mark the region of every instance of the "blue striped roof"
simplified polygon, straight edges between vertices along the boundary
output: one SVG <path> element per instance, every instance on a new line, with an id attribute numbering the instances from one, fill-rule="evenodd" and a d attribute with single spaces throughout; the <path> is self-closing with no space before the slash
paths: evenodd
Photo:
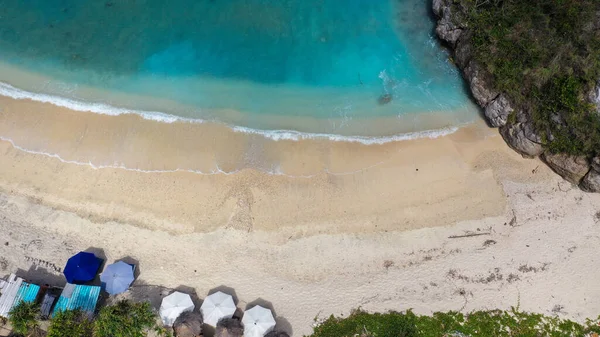
<path id="1" fill-rule="evenodd" d="M 35 301 L 39 292 L 40 288 L 40 286 L 23 282 L 20 287 L 18 292 L 15 298 L 14 305 L 18 304 L 22 301 L 30 303 Z"/>
<path id="2" fill-rule="evenodd" d="M 96 307 L 101 288 L 97 286 L 67 284 L 55 306 L 53 315 L 61 311 L 79 309 L 92 315 Z"/>

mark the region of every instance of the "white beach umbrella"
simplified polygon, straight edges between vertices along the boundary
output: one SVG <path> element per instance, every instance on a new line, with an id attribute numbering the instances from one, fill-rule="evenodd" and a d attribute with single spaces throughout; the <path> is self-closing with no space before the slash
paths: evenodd
<path id="1" fill-rule="evenodd" d="M 272 314 L 271 310 L 265 308 L 258 305 L 244 312 L 242 320 L 244 327 L 244 337 L 262 337 L 266 334 L 273 330 L 276 324 L 275 320 Z"/>
<path id="2" fill-rule="evenodd" d="M 214 327 L 216 327 L 219 320 L 226 318 L 232 318 L 236 310 L 236 307 L 233 300 L 232 296 L 219 291 L 206 297 L 200 308 L 205 323 Z"/>
<path id="3" fill-rule="evenodd" d="M 193 311 L 195 307 L 190 296 L 190 295 L 179 292 L 175 292 L 163 298 L 159 312 L 162 321 L 165 326 L 172 326 L 175 321 L 181 313 L 189 311 Z"/>

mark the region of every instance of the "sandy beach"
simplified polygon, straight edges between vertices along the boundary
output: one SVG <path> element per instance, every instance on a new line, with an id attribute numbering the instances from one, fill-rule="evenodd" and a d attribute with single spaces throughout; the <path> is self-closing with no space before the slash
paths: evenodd
<path id="1" fill-rule="evenodd" d="M 39 282 L 60 282 L 60 269 L 72 253 L 90 248 L 101 249 L 108 261 L 127 256 L 139 261 L 141 274 L 131 295 L 136 299 L 150 299 L 156 306 L 161 294 L 174 287 L 191 287 L 201 299 L 212 289 L 223 286 L 234 289 L 241 309 L 258 299 L 272 303 L 283 329 L 298 337 L 310 333 L 313 322 L 331 315 L 347 315 L 354 308 L 377 311 L 413 309 L 418 312 L 507 308 L 511 306 L 580 320 L 600 314 L 596 248 L 600 242 L 600 195 L 585 194 L 563 181 L 539 161 L 524 159 L 508 148 L 496 131 L 479 122 L 466 126 L 451 135 L 374 145 L 323 140 L 275 141 L 210 124 L 160 123 L 131 115 L 111 116 L 74 111 L 44 103 L 0 97 L 0 275 L 16 271 Z"/>

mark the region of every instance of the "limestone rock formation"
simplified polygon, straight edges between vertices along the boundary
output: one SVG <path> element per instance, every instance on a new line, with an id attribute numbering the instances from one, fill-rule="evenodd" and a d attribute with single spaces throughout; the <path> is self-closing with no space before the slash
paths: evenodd
<path id="1" fill-rule="evenodd" d="M 487 119 L 491 126 L 495 127 L 499 127 L 503 126 L 507 123 L 508 117 L 514 110 L 511 105 L 511 104 L 504 94 L 501 94 L 492 101 L 485 107 L 485 115 Z"/>
<path id="2" fill-rule="evenodd" d="M 592 159 L 591 164 L 592 168 L 599 172 L 600 172 L 600 157 L 596 157 Z"/>
<path id="3" fill-rule="evenodd" d="M 600 82 L 599 80 L 595 88 L 593 88 L 589 94 L 589 97 L 588 97 L 591 102 L 596 105 L 596 109 L 600 115 Z"/>
<path id="4" fill-rule="evenodd" d="M 591 192 L 596 192 L 596 193 L 600 192 L 600 171 L 594 170 L 596 169 L 591 169 L 581 182 L 580 186 L 584 191 Z"/>
<path id="5" fill-rule="evenodd" d="M 600 157 L 597 157 L 592 160 L 591 164 L 591 168 L 587 175 L 583 178 L 581 185 L 580 185 L 583 190 L 590 192 L 600 192 Z"/>
<path id="6" fill-rule="evenodd" d="M 482 70 L 478 63 L 472 61 L 468 65 L 464 70 L 465 77 L 470 85 L 470 88 L 474 98 L 481 107 L 485 108 L 489 102 L 499 95 L 499 92 L 492 88 L 491 81 L 489 74 L 486 71 Z"/>
<path id="7" fill-rule="evenodd" d="M 582 156 L 575 156 L 559 153 L 561 154 L 555 154 L 545 153 L 543 156 L 544 161 L 556 172 L 567 180 L 574 184 L 579 184 L 584 177 L 590 170 L 590 165 L 586 157 Z"/>
<path id="8" fill-rule="evenodd" d="M 471 33 L 468 31 L 464 31 L 462 35 L 460 40 L 456 44 L 454 55 L 454 60 L 457 65 L 460 69 L 465 69 L 468 65 L 472 58 L 472 47 L 470 43 L 468 43 Z"/>
<path id="9" fill-rule="evenodd" d="M 531 158 L 538 156 L 544 152 L 542 145 L 534 140 L 537 136 L 531 133 L 531 128 L 525 123 L 518 123 L 514 124 L 507 124 L 501 127 L 500 128 L 500 133 L 509 146 L 522 155 Z"/>
<path id="10" fill-rule="evenodd" d="M 452 9 L 452 0 L 433 0 L 433 8 L 434 12 L 440 19 L 438 22 L 436 29 L 436 32 L 439 37 L 449 43 L 450 45 L 455 46 L 455 45 L 463 31 L 463 29 L 455 24 L 453 20 Z"/>

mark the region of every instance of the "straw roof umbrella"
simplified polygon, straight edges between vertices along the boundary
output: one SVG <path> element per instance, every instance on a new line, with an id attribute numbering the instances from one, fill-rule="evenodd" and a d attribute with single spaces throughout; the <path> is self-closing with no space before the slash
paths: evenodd
<path id="1" fill-rule="evenodd" d="M 244 332 L 243 324 L 237 319 L 229 318 L 220 320 L 217 324 L 215 337 L 242 337 Z"/>
<path id="2" fill-rule="evenodd" d="M 184 312 L 176 319 L 173 328 L 175 332 L 175 336 L 180 337 L 196 337 L 201 335 L 202 329 L 203 320 L 201 314 L 197 312 Z"/>
<path id="3" fill-rule="evenodd" d="M 265 335 L 265 337 L 290 337 L 286 332 L 280 331 L 273 331 Z"/>

